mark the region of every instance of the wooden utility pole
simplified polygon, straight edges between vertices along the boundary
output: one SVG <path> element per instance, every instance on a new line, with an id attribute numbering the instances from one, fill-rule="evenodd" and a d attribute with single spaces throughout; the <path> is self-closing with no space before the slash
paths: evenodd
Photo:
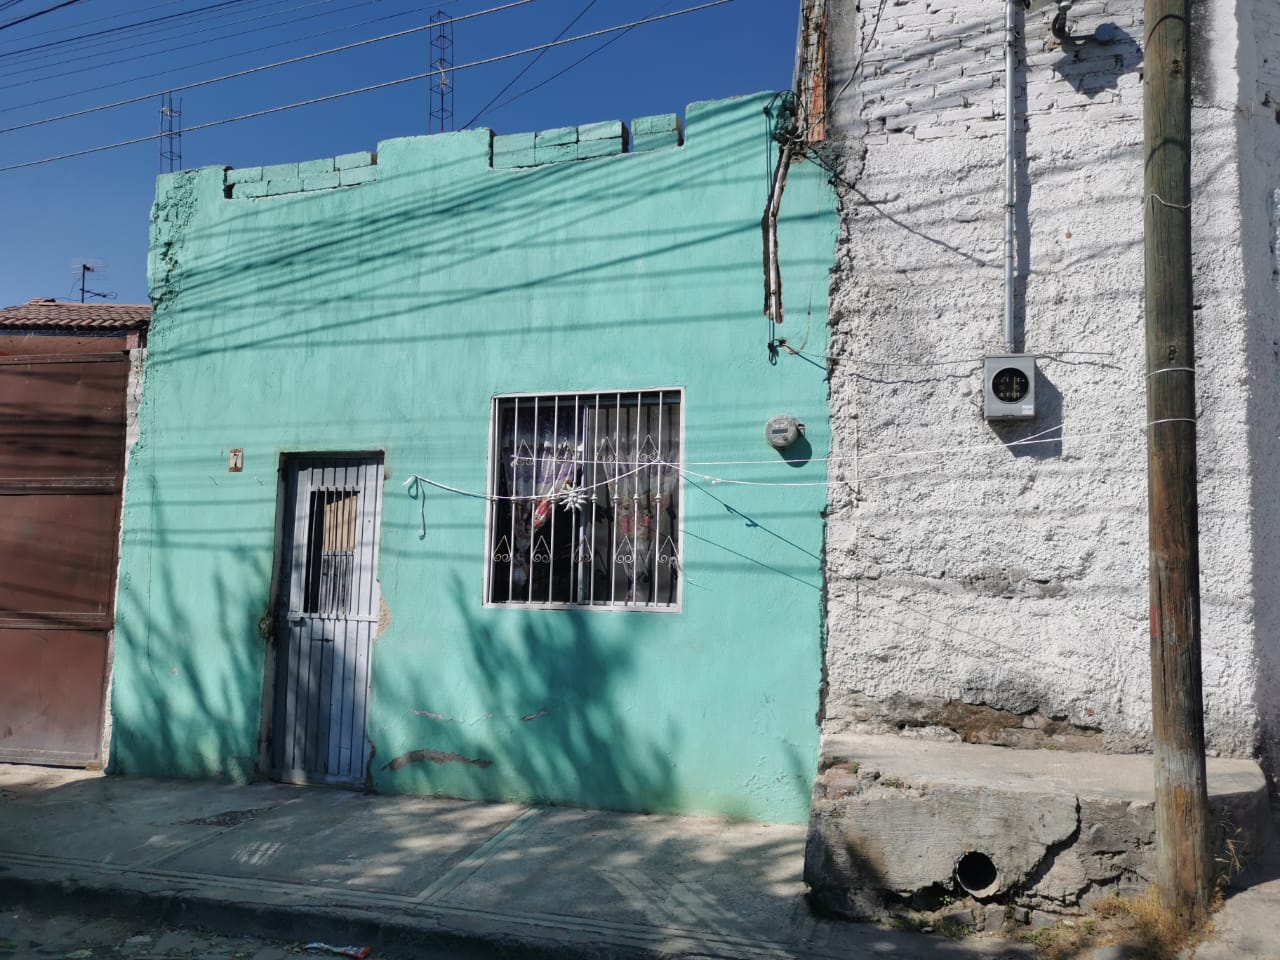
<path id="1" fill-rule="evenodd" d="M 1151 651 L 1157 839 L 1157 883 L 1162 903 L 1188 928 L 1207 918 L 1213 880 L 1209 844 L 1209 811 L 1206 782 L 1200 646 L 1199 567 L 1191 239 L 1189 13 L 1190 0 L 1145 0 L 1144 107 L 1145 160 L 1144 187 L 1145 304 L 1147 377 Z"/>

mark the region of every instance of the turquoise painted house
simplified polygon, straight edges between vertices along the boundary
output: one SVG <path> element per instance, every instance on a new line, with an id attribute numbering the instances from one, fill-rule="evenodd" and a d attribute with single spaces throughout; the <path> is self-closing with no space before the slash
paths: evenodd
<path id="1" fill-rule="evenodd" d="M 791 169 L 778 233 L 789 336 L 808 356 L 771 353 L 763 303 L 761 218 L 769 192 L 769 95 L 690 105 L 682 125 L 674 115 L 495 138 L 486 130 L 387 141 L 371 153 L 247 170 L 213 167 L 161 177 L 153 213 L 149 273 L 154 310 L 137 441 L 128 468 L 113 676 L 111 770 L 124 774 L 340 783 L 379 791 L 805 821 L 817 753 L 822 634 L 822 556 L 828 413 L 825 356 L 827 286 L 836 230 L 834 198 L 819 168 L 801 161 Z"/>

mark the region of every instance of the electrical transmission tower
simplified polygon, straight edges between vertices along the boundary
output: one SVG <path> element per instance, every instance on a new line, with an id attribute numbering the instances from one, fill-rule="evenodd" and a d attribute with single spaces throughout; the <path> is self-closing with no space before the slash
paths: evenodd
<path id="1" fill-rule="evenodd" d="M 172 93 L 167 93 L 161 97 L 160 122 L 160 141 L 159 160 L 161 173 L 178 171 L 183 168 L 182 151 L 181 98 L 175 107 Z"/>
<path id="2" fill-rule="evenodd" d="M 451 18 L 441 9 L 429 21 L 435 25 L 431 32 L 431 71 L 429 133 L 452 131 L 454 127 L 454 95 L 452 75 L 453 59 L 453 31 Z"/>

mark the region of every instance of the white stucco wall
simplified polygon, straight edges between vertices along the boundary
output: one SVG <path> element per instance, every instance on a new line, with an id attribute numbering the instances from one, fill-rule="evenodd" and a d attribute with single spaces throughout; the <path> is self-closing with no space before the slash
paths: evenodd
<path id="1" fill-rule="evenodd" d="M 1020 100 L 1019 318 L 1027 351 L 1041 356 L 1038 417 L 1028 424 L 991 425 L 981 417 L 983 354 L 1003 351 L 1003 4 L 994 0 L 909 0 L 887 4 L 830 0 L 833 92 L 855 75 L 834 109 L 836 130 L 847 141 L 841 242 L 832 287 L 831 387 L 834 441 L 827 557 L 829 573 L 826 730 L 918 722 L 924 703 L 956 701 L 1057 718 L 1101 731 L 1107 749 L 1130 751 L 1150 744 L 1143 326 L 1141 0 L 1076 3 L 1069 22 L 1077 36 L 1109 22 L 1121 30 L 1118 42 L 1063 51 L 1049 33 L 1052 8 L 1026 13 L 1026 56 Z M 1273 741 L 1277 726 L 1276 571 L 1280 570 L 1280 481 L 1274 480 L 1280 432 L 1280 346 L 1276 288 L 1277 120 L 1280 95 L 1280 17 L 1273 0 L 1205 1 L 1197 8 L 1196 30 L 1209 41 L 1194 60 L 1194 245 L 1199 367 L 1203 660 L 1209 749 L 1246 756 L 1258 748 L 1259 716 Z"/>
<path id="2" fill-rule="evenodd" d="M 1254 569 L 1250 586 L 1254 597 L 1254 651 L 1257 674 L 1255 693 L 1260 734 L 1260 753 L 1274 784 L 1280 772 L 1280 447 L 1280 163 L 1280 4 L 1263 0 L 1241 4 L 1236 28 L 1239 39 L 1236 115 L 1239 132 L 1239 192 L 1245 243 L 1242 255 L 1249 358 L 1247 373 L 1250 402 L 1248 422 L 1253 468 L 1252 509 Z"/>

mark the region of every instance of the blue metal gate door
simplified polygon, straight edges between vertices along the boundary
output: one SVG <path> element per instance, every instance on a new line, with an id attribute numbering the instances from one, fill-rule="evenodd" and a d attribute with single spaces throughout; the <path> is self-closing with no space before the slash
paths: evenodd
<path id="1" fill-rule="evenodd" d="M 287 461 L 283 536 L 272 751 L 273 776 L 291 782 L 362 784 L 366 776 L 369 748 L 366 723 L 372 643 L 378 620 L 380 597 L 376 575 L 382 493 L 382 457 L 378 455 L 355 457 L 298 456 Z"/>

